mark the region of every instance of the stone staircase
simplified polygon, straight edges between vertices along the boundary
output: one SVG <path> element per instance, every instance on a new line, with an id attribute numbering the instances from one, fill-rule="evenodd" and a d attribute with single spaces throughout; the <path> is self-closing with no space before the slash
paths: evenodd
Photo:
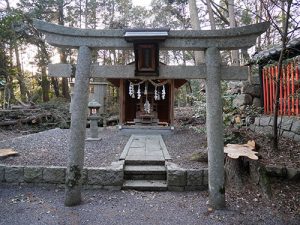
<path id="1" fill-rule="evenodd" d="M 161 135 L 132 135 L 126 145 L 121 155 L 120 159 L 125 161 L 124 174 L 124 178 L 123 189 L 133 189 L 143 191 L 167 191 L 167 175 L 165 164 L 165 160 L 169 160 L 170 157 L 163 140 Z"/>
<path id="2" fill-rule="evenodd" d="M 124 178 L 125 180 L 123 184 L 123 189 L 132 189 L 142 191 L 166 191 L 167 189 L 166 173 L 165 160 L 154 160 L 150 161 L 142 160 L 132 160 L 126 161 L 125 159 Z"/>

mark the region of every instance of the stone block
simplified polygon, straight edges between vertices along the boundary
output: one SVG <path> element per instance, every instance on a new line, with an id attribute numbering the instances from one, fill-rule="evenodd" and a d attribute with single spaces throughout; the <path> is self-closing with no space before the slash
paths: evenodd
<path id="1" fill-rule="evenodd" d="M 5 181 L 11 183 L 19 183 L 24 181 L 24 168 L 21 166 L 6 166 L 5 169 Z"/>
<path id="2" fill-rule="evenodd" d="M 260 119 L 260 124 L 258 125 L 263 126 L 268 126 L 270 122 L 270 117 L 266 116 L 262 116 Z"/>
<path id="3" fill-rule="evenodd" d="M 287 178 L 289 179 L 296 180 L 300 180 L 300 169 L 294 168 L 286 168 L 287 172 Z"/>
<path id="4" fill-rule="evenodd" d="M 82 173 L 82 182 L 83 186 L 85 184 L 87 184 L 88 180 L 88 169 L 87 168 L 83 168 Z"/>
<path id="5" fill-rule="evenodd" d="M 185 170 L 182 168 L 173 163 L 168 162 L 167 164 L 166 162 L 167 172 L 167 184 L 171 186 L 185 186 L 186 184 L 186 170 Z"/>
<path id="6" fill-rule="evenodd" d="M 208 189 L 208 188 L 207 184 L 206 186 L 202 185 L 204 186 L 185 186 L 185 191 L 204 191 Z"/>
<path id="7" fill-rule="evenodd" d="M 296 134 L 294 136 L 294 141 L 300 142 L 300 135 Z"/>
<path id="8" fill-rule="evenodd" d="M 123 184 L 124 174 L 123 170 L 120 165 L 118 168 L 109 167 L 107 168 L 101 167 L 103 168 L 89 168 L 88 171 L 88 184 L 90 185 L 94 185 L 113 186 L 120 186 Z"/>
<path id="9" fill-rule="evenodd" d="M 181 192 L 182 192 L 186 189 L 185 188 L 184 186 L 169 186 L 168 184 L 168 191 Z"/>
<path id="10" fill-rule="evenodd" d="M 254 123 L 255 126 L 259 126 L 260 124 L 260 117 L 256 117 Z"/>
<path id="11" fill-rule="evenodd" d="M 36 167 L 26 166 L 28 167 L 24 167 L 24 181 L 28 183 L 42 183 L 43 181 L 43 167 Z"/>
<path id="12" fill-rule="evenodd" d="M 120 191 L 122 187 L 120 186 L 103 186 L 104 191 L 105 190 L 114 191 Z"/>
<path id="13" fill-rule="evenodd" d="M 253 124 L 250 124 L 249 129 L 254 132 L 255 131 L 255 127 L 257 127 Z"/>
<path id="14" fill-rule="evenodd" d="M 290 131 L 293 123 L 293 119 L 288 117 L 283 117 L 282 120 L 279 116 L 277 123 L 278 127 L 280 127 L 280 129 L 288 131 Z"/>
<path id="15" fill-rule="evenodd" d="M 267 174 L 270 176 L 276 177 L 280 177 L 285 178 L 287 175 L 287 171 L 285 167 L 281 166 L 279 166 L 267 165 L 266 168 Z"/>
<path id="16" fill-rule="evenodd" d="M 294 139 L 295 133 L 287 131 L 283 131 L 282 136 L 293 140 Z"/>
<path id="17" fill-rule="evenodd" d="M 291 128 L 291 131 L 295 133 L 300 135 L 300 120 L 294 120 Z"/>
<path id="18" fill-rule="evenodd" d="M 4 165 L 0 165 L 0 182 L 4 182 L 5 180 L 5 166 Z"/>
<path id="19" fill-rule="evenodd" d="M 43 178 L 44 182 L 49 183 L 60 184 L 65 183 L 66 169 L 65 167 L 52 166 L 50 167 L 45 167 L 43 171 Z"/>
<path id="20" fill-rule="evenodd" d="M 203 183 L 203 171 L 200 169 L 193 169 L 191 170 L 187 170 L 187 186 L 201 186 Z"/>
<path id="21" fill-rule="evenodd" d="M 261 99 L 256 97 L 253 99 L 253 104 L 252 102 L 253 106 L 258 107 L 256 108 L 262 107 L 261 104 Z"/>
<path id="22" fill-rule="evenodd" d="M 237 96 L 233 101 L 233 106 L 237 108 L 241 107 L 239 106 L 247 105 L 251 105 L 252 103 L 252 96 L 248 94 L 239 94 L 241 95 L 237 95 Z"/>
<path id="23" fill-rule="evenodd" d="M 258 133 L 264 133 L 264 127 L 258 126 L 255 127 L 255 132 Z"/>
<path id="24" fill-rule="evenodd" d="M 256 85 L 260 85 L 260 78 L 258 74 L 255 74 L 257 75 L 253 75 L 250 79 L 251 79 L 251 84 Z"/>
<path id="25" fill-rule="evenodd" d="M 208 186 L 208 168 L 203 168 L 203 176 L 202 185 L 207 186 Z"/>
<path id="26" fill-rule="evenodd" d="M 267 126 L 263 127 L 262 131 L 263 129 L 262 133 L 267 134 L 273 134 L 273 127 L 269 126 Z"/>
<path id="27" fill-rule="evenodd" d="M 261 97 L 261 89 L 259 85 L 250 84 L 249 82 L 246 82 L 243 87 L 242 92 L 246 94 L 248 94 L 254 97 L 259 97 L 257 98 Z"/>

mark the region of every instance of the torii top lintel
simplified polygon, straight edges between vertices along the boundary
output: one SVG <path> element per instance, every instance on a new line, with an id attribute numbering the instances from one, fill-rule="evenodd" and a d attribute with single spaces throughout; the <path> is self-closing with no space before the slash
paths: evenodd
<path id="1" fill-rule="evenodd" d="M 219 30 L 178 30 L 170 31 L 166 40 L 160 44 L 160 49 L 196 50 L 204 50 L 210 47 L 215 47 L 221 50 L 231 50 L 244 48 L 248 48 L 254 45 L 257 37 L 263 33 L 269 28 L 270 24 L 269 22 L 265 22 L 242 27 Z M 119 29 L 109 30 L 84 29 L 67 27 L 53 24 L 38 20 L 34 20 L 35 27 L 40 31 L 45 34 L 47 42 L 51 45 L 59 47 L 74 48 L 78 48 L 81 46 L 86 46 L 91 48 L 106 49 L 132 49 L 132 44 L 127 42 L 124 37 L 124 30 Z"/>

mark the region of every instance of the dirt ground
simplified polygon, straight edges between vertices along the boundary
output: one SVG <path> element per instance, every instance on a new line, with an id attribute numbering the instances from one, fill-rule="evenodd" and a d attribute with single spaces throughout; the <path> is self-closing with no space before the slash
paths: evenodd
<path id="1" fill-rule="evenodd" d="M 272 179 L 271 183 L 272 197 L 265 196 L 258 185 L 251 183 L 245 183 L 243 188 L 238 190 L 231 187 L 226 189 L 226 194 L 227 204 L 232 211 L 238 212 L 239 216 L 233 218 L 232 222 L 225 216 L 209 212 L 202 209 L 202 213 L 208 216 L 216 217 L 215 223 L 206 223 L 209 224 L 300 224 L 300 191 L 300 181 L 290 181 L 279 179 Z M 183 167 L 190 168 L 196 168 L 207 166 L 207 162 L 201 158 L 200 162 L 194 159 L 195 153 L 206 152 L 206 148 L 205 121 L 202 119 L 186 118 L 185 114 L 190 113 L 190 109 L 180 109 L 181 115 L 177 115 L 177 127 L 172 134 L 162 135 L 173 161 Z M 300 144 L 283 138 L 280 139 L 280 148 L 278 152 L 272 151 L 272 138 L 254 133 L 246 128 L 238 129 L 227 127 L 225 137 L 229 137 L 230 141 L 237 143 L 245 143 L 249 140 L 255 140 L 261 161 L 270 165 L 281 165 L 300 168 Z M 99 161 L 103 160 L 104 166 L 116 160 L 122 149 L 129 137 L 129 134 L 122 134 L 109 127 L 106 133 L 102 133 L 104 146 L 100 152 L 97 146 L 91 145 L 91 150 L 87 155 L 86 161 L 89 166 L 99 166 Z M 29 129 L 20 128 L 12 129 L 0 130 L 0 148 L 6 147 L 11 145 L 18 146 L 32 146 L 33 142 L 22 141 L 25 134 L 31 133 Z M 59 129 L 53 132 L 54 140 L 57 131 L 63 141 L 56 141 L 60 146 L 58 152 L 66 154 L 67 139 L 68 135 L 64 133 L 59 133 L 63 130 Z M 51 164 L 56 160 L 64 165 L 66 158 L 57 157 L 46 157 L 42 153 L 40 156 L 44 160 L 33 159 L 43 165 L 45 159 L 49 159 Z M 40 134 L 33 134 L 30 140 L 36 140 L 41 143 L 34 148 L 41 153 L 43 143 L 40 139 Z M 2 160 L 0 162 L 6 164 L 22 163 L 21 158 L 11 158 Z M 171 197 L 175 203 L 180 206 L 173 210 L 182 210 L 179 201 Z M 190 224 L 203 224 L 193 217 Z M 1 194 L 1 206 L 4 201 L 10 201 Z M 165 222 L 163 223 L 140 223 L 143 224 L 173 224 Z M 272 217 L 281 219 L 272 222 Z M 199 194 L 203 197 L 208 193 L 204 192 Z M 249 215 L 255 216 L 255 219 L 249 219 Z M 1 190 L 7 191 L 6 187 L 0 187 Z M 13 188 L 14 194 L 18 193 L 17 189 Z M 169 193 L 164 200 L 169 201 Z M 190 200 L 196 197 L 186 197 Z M 114 139 L 114 146 L 110 145 Z M 11 224 L 9 223 L 1 223 L 0 219 L 0 224 Z M 162 197 L 163 194 L 156 194 Z M 93 157 L 96 153 L 98 157 Z M 54 144 L 53 148 L 58 147 Z M 106 154 L 109 150 L 110 154 Z M 105 153 L 106 157 L 102 157 Z"/>

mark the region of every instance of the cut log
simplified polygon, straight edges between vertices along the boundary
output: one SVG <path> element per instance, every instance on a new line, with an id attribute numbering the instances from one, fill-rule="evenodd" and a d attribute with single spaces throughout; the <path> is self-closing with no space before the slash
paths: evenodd
<path id="1" fill-rule="evenodd" d="M 3 158 L 9 157 L 10 156 L 14 156 L 18 154 L 18 152 L 14 151 L 14 150 L 10 148 L 8 149 L 0 149 L 0 159 Z"/>

